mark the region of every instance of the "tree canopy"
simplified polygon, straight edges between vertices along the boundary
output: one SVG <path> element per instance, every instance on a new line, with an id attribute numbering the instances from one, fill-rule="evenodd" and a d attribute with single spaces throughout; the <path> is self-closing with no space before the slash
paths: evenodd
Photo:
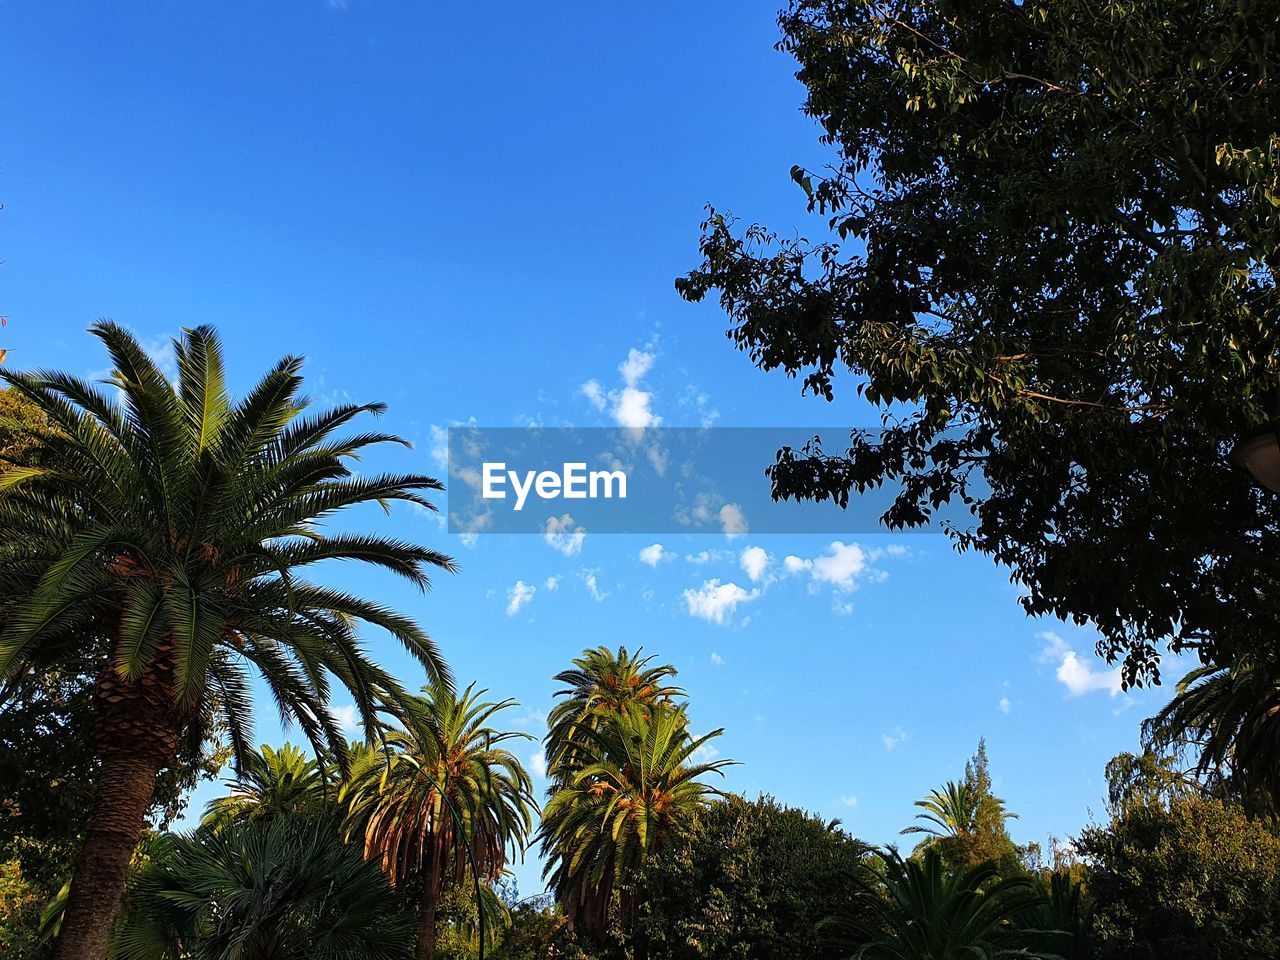
<path id="1" fill-rule="evenodd" d="M 1269 419 L 1280 375 L 1276 283 L 1280 257 L 1280 90 L 1273 64 L 1280 31 L 1274 4 L 1243 0 L 1129 0 L 1111 3 L 984 0 L 793 0 L 781 16 L 782 49 L 796 57 L 807 93 L 804 108 L 835 153 L 828 171 L 792 171 L 820 225 L 813 240 L 746 226 L 714 208 L 703 225 L 702 263 L 676 285 L 690 301 L 716 294 L 729 317 L 731 342 L 764 371 L 782 371 L 821 398 L 856 391 L 884 414 L 879 429 L 854 431 L 847 441 L 783 450 L 770 470 L 775 497 L 839 501 L 883 482 L 902 485 L 886 520 L 893 525 L 920 523 L 942 500 L 969 500 L 976 514 L 971 527 L 952 530 L 956 542 L 1006 563 L 1026 589 L 1025 610 L 1096 624 L 1103 654 L 1123 657 L 1130 683 L 1157 678 L 1159 645 L 1198 646 L 1215 658 L 1269 644 L 1280 607 L 1275 558 L 1280 506 L 1226 456 L 1241 435 Z"/>

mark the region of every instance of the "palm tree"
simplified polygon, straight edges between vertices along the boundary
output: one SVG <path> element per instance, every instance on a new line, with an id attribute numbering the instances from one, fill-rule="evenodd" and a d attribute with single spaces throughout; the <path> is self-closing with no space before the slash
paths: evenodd
<path id="1" fill-rule="evenodd" d="M 326 707 L 331 677 L 346 687 L 367 725 L 406 696 L 397 681 L 367 658 L 355 631 L 361 620 L 385 629 L 412 653 L 431 676 L 443 680 L 448 672 L 432 640 L 411 620 L 377 603 L 302 579 L 306 569 L 327 560 L 354 560 L 386 568 L 425 589 L 428 568 L 454 569 L 451 558 L 410 543 L 358 534 L 321 535 L 318 525 L 349 506 L 403 500 L 432 508 L 424 493 L 441 489 L 440 482 L 422 475 L 354 475 L 346 462 L 367 447 L 402 440 L 375 432 L 340 438 L 334 435 L 360 414 L 381 411 L 381 405 L 345 405 L 307 418 L 298 358 L 284 358 L 238 403 L 227 395 L 220 342 L 207 326 L 187 331 L 173 344 L 179 379 L 172 385 L 129 332 L 105 321 L 92 327 L 112 357 L 117 398 L 78 378 L 54 372 L 0 374 L 47 417 L 52 427 L 39 438 L 50 457 L 43 468 L 15 467 L 0 474 L 1 584 L 32 583 L 26 596 L 0 590 L 0 677 L 48 667 L 86 643 L 108 641 L 108 666 L 96 681 L 97 749 L 101 762 L 97 798 L 76 867 L 56 956 L 65 960 L 101 957 L 159 772 L 172 763 L 183 731 L 211 704 L 216 705 L 239 763 L 247 756 L 251 669 L 260 673 L 287 723 L 295 720 L 318 752 L 329 748 L 340 765 L 348 748 Z"/>
<path id="2" fill-rule="evenodd" d="M 1209 664 L 1190 671 L 1178 684 L 1174 698 L 1144 726 L 1144 741 L 1159 751 L 1190 746 L 1200 753 L 1194 773 L 1207 779 L 1209 789 L 1237 797 L 1255 813 L 1271 813 L 1280 808 L 1280 684 L 1274 659 L 1240 658 L 1226 666 Z"/>
<path id="3" fill-rule="evenodd" d="M 1094 906 L 1083 881 L 1066 870 L 1056 870 L 1046 878 L 1038 878 L 1043 902 L 1023 917 L 1023 925 L 1038 928 L 1035 940 L 1041 950 L 1062 960 L 1091 960 L 1095 955 L 1095 944 L 1093 935 L 1094 917 Z"/>
<path id="4" fill-rule="evenodd" d="M 588 759 L 585 743 L 612 719 L 638 709 L 648 709 L 659 703 L 673 703 L 684 691 L 666 682 L 678 673 L 672 664 L 651 665 L 655 657 L 642 657 L 642 649 L 631 655 L 624 646 L 615 651 L 602 646 L 593 650 L 589 649 L 573 661 L 574 668 L 557 674 L 554 679 L 569 686 L 555 692 L 560 698 L 548 717 L 546 744 L 548 774 L 554 784 L 562 784 Z"/>
<path id="5" fill-rule="evenodd" d="M 336 799 L 337 791 L 322 764 L 292 744 L 287 743 L 277 750 L 266 744 L 246 757 L 232 784 L 230 794 L 211 801 L 202 822 L 203 826 L 218 830 L 239 821 L 273 817 L 282 814 L 323 814 L 327 805 Z"/>
<path id="6" fill-rule="evenodd" d="M 844 911 L 822 923 L 828 940 L 837 955 L 855 960 L 1002 960 L 1006 958 L 1052 958 L 1033 947 L 1041 931 L 1028 930 L 1020 921 L 1043 901 L 1029 877 L 1000 879 L 994 865 L 983 865 L 967 869 L 948 869 L 937 851 L 928 849 L 920 859 L 904 860 L 893 847 L 881 854 L 882 867 L 854 880 L 854 895 Z"/>
<path id="7" fill-rule="evenodd" d="M 407 960 L 411 951 L 413 924 L 376 866 L 364 860 L 357 849 L 343 844 L 332 819 L 285 815 L 274 818 L 233 823 L 218 831 L 202 829 L 189 836 L 163 835 L 151 844 L 150 860 L 131 880 L 119 927 L 113 939 L 113 956 L 125 960 Z"/>
<path id="8" fill-rule="evenodd" d="M 465 879 L 471 856 L 480 881 L 496 882 L 511 858 L 522 852 L 532 827 L 532 781 L 517 757 L 503 745 L 517 739 L 532 739 L 525 733 L 497 731 L 489 724 L 498 713 L 516 704 L 512 700 L 486 702 L 472 684 L 460 696 L 445 684 L 428 685 L 405 717 L 405 728 L 387 730 L 381 747 L 368 747 L 357 755 L 340 798 L 348 807 L 347 834 L 361 839 L 366 857 L 376 861 L 397 888 L 415 880 L 423 885 L 416 955 L 428 959 L 435 951 L 437 905 L 444 889 Z"/>
<path id="9" fill-rule="evenodd" d="M 624 889 L 647 857 L 661 846 L 668 835 L 688 828 L 696 815 L 719 791 L 699 779 L 709 773 L 720 773 L 731 761 L 722 759 L 699 762 L 695 756 L 724 731 L 718 730 L 697 738 L 690 734 L 684 708 L 661 704 L 651 709 L 618 712 L 583 742 L 584 764 L 550 797 L 539 832 L 547 864 L 544 871 L 571 923 L 599 937 L 606 929 L 613 894 L 620 894 L 620 918 L 625 924 L 633 916 L 636 905 L 633 892 Z"/>
<path id="10" fill-rule="evenodd" d="M 1003 833 L 1003 824 L 1008 820 L 1017 818 L 1016 814 L 1006 811 L 1004 801 L 967 780 L 947 781 L 941 789 L 931 790 L 928 796 L 915 802 L 915 806 L 923 810 L 914 818 L 924 823 L 909 826 L 900 831 L 901 835 L 924 834 L 915 851 L 936 847 L 960 862 L 967 862 L 984 824 Z"/>

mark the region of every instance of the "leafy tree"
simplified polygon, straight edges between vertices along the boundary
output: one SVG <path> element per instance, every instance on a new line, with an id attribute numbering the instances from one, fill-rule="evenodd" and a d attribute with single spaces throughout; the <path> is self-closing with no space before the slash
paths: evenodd
<path id="1" fill-rule="evenodd" d="M 39 955 L 40 945 L 39 931 L 41 907 L 44 896 L 42 891 L 23 877 L 21 869 L 16 860 L 0 864 L 0 956 L 17 960 L 29 960 Z"/>
<path id="2" fill-rule="evenodd" d="M 487 702 L 482 699 L 486 691 L 469 686 L 460 696 L 443 683 L 427 686 L 405 715 L 405 730 L 386 730 L 382 744 L 364 749 L 357 755 L 340 799 L 348 806 L 347 832 L 362 842 L 366 856 L 378 863 L 396 887 L 417 881 L 421 889 L 417 957 L 430 960 L 435 950 L 438 908 L 444 890 L 465 880 L 474 864 L 484 882 L 497 881 L 510 859 L 521 853 L 532 826 L 532 782 L 518 758 L 504 745 L 528 735 L 492 728 L 493 717 L 513 705 L 515 701 Z"/>
<path id="3" fill-rule="evenodd" d="M 400 960 L 411 955 L 413 924 L 377 866 L 362 859 L 359 849 L 341 844 L 335 822 L 324 819 L 283 815 L 278 817 L 233 822 L 218 831 L 203 829 L 186 836 L 163 835 L 152 845 L 150 862 L 131 880 L 121 924 L 114 939 L 114 955 L 121 960 L 236 960 L 247 958 L 266 960 Z"/>
<path id="4" fill-rule="evenodd" d="M 202 824 L 216 829 L 238 821 L 273 817 L 283 814 L 306 815 L 324 815 L 330 807 L 336 808 L 337 785 L 329 780 L 321 763 L 292 744 L 286 743 L 278 750 L 266 745 L 246 756 L 231 785 L 231 793 L 210 802 Z"/>
<path id="5" fill-rule="evenodd" d="M 1026 612 L 1092 622 L 1101 633 L 1100 652 L 1124 657 L 1127 681 L 1156 678 L 1159 643 L 1197 647 L 1224 665 L 1235 651 L 1269 650 L 1280 615 L 1279 502 L 1225 456 L 1242 434 L 1269 420 L 1280 373 L 1277 272 L 1280 267 L 1280 74 L 1275 70 L 1280 26 L 1269 3 L 1147 0 L 1099 5 L 1091 0 L 792 0 L 780 17 L 782 49 L 795 57 L 808 95 L 803 108 L 834 152 L 828 172 L 792 171 L 818 221 L 816 240 L 778 235 L 712 210 L 703 227 L 700 265 L 676 284 L 689 301 L 716 294 L 729 317 L 731 342 L 761 368 L 801 379 L 804 389 L 826 399 L 854 391 L 883 414 L 880 427 L 814 446 L 784 449 L 770 471 L 775 497 L 837 501 L 885 482 L 898 498 L 885 517 L 891 525 L 915 524 L 947 499 L 972 501 L 975 521 L 951 531 L 957 546 L 989 554 L 1026 587 Z"/>
<path id="6" fill-rule="evenodd" d="M 1103 957 L 1130 960 L 1257 960 L 1280 956 L 1280 840 L 1265 824 L 1249 820 L 1242 811 L 1212 798 L 1175 798 L 1169 803 L 1135 803 L 1120 811 L 1107 826 L 1086 829 L 1077 840 L 1077 848 L 1090 868 L 1090 890 L 1096 902 L 1097 926 Z"/>
<path id="7" fill-rule="evenodd" d="M 822 941 L 817 929 L 819 922 L 839 908 L 846 898 L 845 878 L 859 867 L 868 848 L 844 832 L 835 821 L 826 821 L 765 796 L 753 801 L 731 794 L 699 812 L 689 830 L 672 837 L 660 855 L 649 859 L 637 884 L 641 906 L 634 937 L 649 960 L 799 960 L 821 956 Z"/>
<path id="8" fill-rule="evenodd" d="M 670 838 L 688 829 L 699 811 L 719 792 L 700 779 L 710 773 L 720 773 L 730 760 L 699 761 L 695 755 L 723 730 L 696 737 L 690 733 L 685 708 L 661 703 L 649 709 L 613 713 L 583 744 L 584 763 L 551 797 L 545 807 L 539 835 L 546 862 L 544 873 L 571 923 L 597 939 L 604 938 L 612 918 L 628 933 L 638 905 L 635 883 L 640 866 Z"/>
<path id="9" fill-rule="evenodd" d="M 867 960 L 998 960 L 1015 957 L 1046 957 L 1034 948 L 1036 933 L 1021 922 L 1042 902 L 1030 877 L 1000 878 L 994 866 L 988 864 L 966 869 L 947 867 L 937 850 L 926 850 L 921 859 L 904 860 L 893 848 L 883 851 L 881 867 L 854 878 L 854 897 L 823 925 L 828 941 L 839 956 Z"/>
<path id="10" fill-rule="evenodd" d="M 509 904 L 509 922 L 501 941 L 489 956 L 496 960 L 592 960 L 569 929 L 565 916 L 557 908 L 552 895 L 548 894 Z"/>
<path id="11" fill-rule="evenodd" d="M 1108 803 L 1113 812 L 1121 811 L 1135 804 L 1168 803 L 1175 799 L 1204 795 L 1206 791 L 1202 784 L 1178 768 L 1176 755 L 1160 755 L 1149 751 L 1141 754 L 1121 753 L 1108 762 L 1105 771 L 1108 787 Z"/>
<path id="12" fill-rule="evenodd" d="M 415 623 L 380 605 L 303 579 L 308 567 L 327 560 L 353 560 L 381 566 L 425 588 L 428 568 L 452 569 L 450 558 L 418 546 L 374 536 L 318 533 L 317 524 L 349 506 L 403 500 L 430 507 L 423 494 L 441 486 L 426 476 L 354 476 L 344 461 L 368 447 L 396 439 L 370 432 L 339 440 L 334 434 L 361 413 L 381 410 L 378 405 L 349 405 L 304 418 L 299 359 L 286 357 L 238 403 L 227 395 L 220 342 L 207 326 L 188 331 L 174 344 L 179 382 L 171 385 L 130 333 L 111 323 L 92 327 L 111 355 L 119 400 L 68 374 L 4 372 L 0 376 L 42 411 L 53 427 L 38 436 L 48 464 L 0 472 L 0 526 L 9 536 L 0 555 L 0 676 L 37 672 L 76 656 L 85 637 L 107 637 L 107 666 L 95 682 L 95 748 L 100 765 L 96 799 L 78 859 L 57 951 L 64 960 L 101 957 L 124 887 L 125 876 L 161 771 L 174 765 L 183 738 L 208 710 L 217 709 L 236 755 L 246 755 L 250 668 L 262 675 L 285 720 L 296 720 L 311 742 L 343 762 L 347 746 L 326 707 L 331 677 L 345 686 L 367 722 L 405 697 L 397 681 L 366 658 L 355 632 L 360 620 L 388 630 L 437 678 L 446 671 L 433 642 Z"/>
<path id="13" fill-rule="evenodd" d="M 614 651 L 602 646 L 587 650 L 573 661 L 574 668 L 557 674 L 554 679 L 569 686 L 555 692 L 559 699 L 548 717 L 548 733 L 546 738 L 547 768 L 553 783 L 564 783 L 589 759 L 588 741 L 616 717 L 662 704 L 669 704 L 683 696 L 683 690 L 667 683 L 678 671 L 669 664 L 652 665 L 655 657 L 642 657 L 642 649 L 631 655 L 625 646 Z"/>

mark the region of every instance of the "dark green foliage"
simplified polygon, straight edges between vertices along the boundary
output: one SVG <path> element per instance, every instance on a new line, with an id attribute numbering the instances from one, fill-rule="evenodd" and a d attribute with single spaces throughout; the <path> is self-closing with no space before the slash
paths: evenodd
<path id="1" fill-rule="evenodd" d="M 1038 879 L 1043 902 L 1024 915 L 1021 923 L 1037 932 L 1031 940 L 1035 949 L 1065 960 L 1091 960 L 1096 954 L 1096 939 L 1094 935 L 1094 904 L 1083 880 L 1075 874 L 1080 871 L 1056 870 Z"/>
<path id="2" fill-rule="evenodd" d="M 235 823 L 217 832 L 202 830 L 190 836 L 163 835 L 151 845 L 150 859 L 132 879 L 114 947 L 119 960 L 237 960 L 244 957 L 277 960 L 385 960 L 409 957 L 414 931 L 413 912 L 398 900 L 377 865 L 364 860 L 357 848 L 340 843 L 336 822 L 324 819 L 282 816 Z"/>
<path id="3" fill-rule="evenodd" d="M 1076 845 L 1090 869 L 1089 889 L 1097 905 L 1097 931 L 1103 946 L 1101 957 L 1128 960 L 1262 960 L 1280 955 L 1280 841 L 1266 825 L 1248 819 L 1241 810 L 1209 798 L 1176 798 L 1168 805 L 1137 802 L 1118 812 L 1110 825 L 1085 830 Z"/>
<path id="4" fill-rule="evenodd" d="M 1280 375 L 1277 270 L 1280 266 L 1280 23 L 1273 0 L 1026 0 L 793 0 L 781 16 L 782 48 L 796 57 L 808 94 L 804 111 L 820 123 L 834 154 L 828 176 L 794 170 L 812 211 L 827 217 L 815 240 L 781 238 L 713 211 L 703 228 L 702 263 L 677 285 L 688 300 L 717 295 L 730 318 L 730 338 L 758 367 L 795 376 L 818 397 L 852 389 L 887 413 L 882 428 L 827 439 L 822 451 L 787 450 L 771 473 L 776 496 L 838 501 L 882 481 L 906 486 L 887 520 L 915 524 L 939 501 L 969 495 L 979 502 L 975 529 L 956 540 L 1007 565 L 1026 590 L 1025 610 L 1096 623 L 1103 653 L 1125 657 L 1129 681 L 1154 677 L 1161 641 L 1205 647 L 1218 663 L 1237 650 L 1269 650 L 1280 615 L 1280 502 L 1225 457 L 1242 434 L 1265 421 Z"/>
<path id="5" fill-rule="evenodd" d="M 920 859 L 903 860 L 895 849 L 885 850 L 878 866 L 852 877 L 852 895 L 845 907 L 822 926 L 833 955 L 861 960 L 1003 960 L 1015 957 L 1051 957 L 1037 946 L 1039 933 L 1028 923 L 1043 900 L 1030 877 L 1000 878 L 994 865 L 984 865 L 968 869 L 948 867 L 936 850 L 927 850 Z"/>
<path id="6" fill-rule="evenodd" d="M 802 960 L 819 956 L 818 923 L 847 899 L 846 877 L 860 865 L 867 848 L 838 827 L 795 808 L 788 808 L 765 796 L 753 802 L 732 794 L 703 811 L 688 833 L 674 839 L 645 869 L 639 883 L 642 908 L 634 936 L 650 960 Z"/>

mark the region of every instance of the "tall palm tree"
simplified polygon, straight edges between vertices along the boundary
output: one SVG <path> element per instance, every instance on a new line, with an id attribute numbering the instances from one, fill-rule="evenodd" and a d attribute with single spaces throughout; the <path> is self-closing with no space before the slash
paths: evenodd
<path id="1" fill-rule="evenodd" d="M 355 475 L 346 463 L 366 448 L 400 440 L 385 434 L 335 435 L 359 414 L 380 412 L 381 405 L 347 405 L 306 417 L 299 358 L 284 358 L 238 403 L 227 393 L 220 342 L 208 326 L 186 331 L 174 344 L 178 381 L 172 385 L 129 332 L 105 321 L 91 328 L 110 353 L 116 397 L 67 374 L 3 372 L 0 376 L 39 408 L 52 425 L 39 439 L 50 455 L 44 467 L 15 467 L 0 474 L 1 584 L 32 583 L 25 597 L 0 588 L 0 677 L 46 667 L 94 638 L 107 638 L 109 667 L 97 679 L 97 750 L 102 761 L 97 798 L 77 863 L 56 955 L 64 960 L 101 957 L 159 772 L 171 764 L 184 729 L 211 703 L 220 708 L 231 745 L 242 762 L 248 751 L 251 670 L 260 673 L 286 721 L 295 721 L 318 750 L 331 749 L 339 764 L 346 760 L 346 742 L 326 708 L 331 677 L 346 687 L 366 722 L 406 696 L 397 681 L 367 658 L 356 632 L 361 621 L 384 628 L 414 655 L 433 678 L 446 678 L 447 670 L 432 640 L 411 620 L 375 602 L 303 579 L 308 567 L 333 559 L 378 565 L 425 589 L 428 568 L 453 570 L 451 558 L 419 546 L 378 536 L 320 532 L 319 525 L 347 507 L 400 500 L 432 508 L 424 494 L 442 487 L 424 475 Z"/>
<path id="2" fill-rule="evenodd" d="M 970 839 L 978 832 L 985 803 L 994 812 L 993 820 L 1001 825 L 1008 819 L 1016 819 L 1018 815 L 1005 811 L 1003 799 L 982 792 L 967 781 L 947 781 L 941 789 L 933 789 L 925 798 L 915 801 L 914 805 L 923 810 L 914 818 L 924 823 L 910 825 L 899 832 L 903 835 L 924 834 L 916 850 L 929 847 L 940 841 Z"/>
<path id="3" fill-rule="evenodd" d="M 377 867 L 362 858 L 358 849 L 343 844 L 332 819 L 283 815 L 276 818 L 235 822 L 218 831 L 202 829 L 189 836 L 163 835 L 150 845 L 149 860 L 131 880 L 120 924 L 113 938 L 113 955 L 123 960 L 409 960 L 414 925 Z"/>
<path id="4" fill-rule="evenodd" d="M 323 814 L 330 802 L 336 801 L 337 787 L 321 763 L 292 744 L 286 743 L 279 750 L 266 745 L 245 757 L 227 795 L 210 801 L 201 825 L 219 830 L 235 822 L 272 817 L 282 814 Z"/>
<path id="5" fill-rule="evenodd" d="M 1030 930 L 1022 921 L 1043 901 L 1029 877 L 1000 879 L 994 865 L 982 865 L 968 869 L 948 869 L 937 851 L 928 849 L 921 859 L 904 860 L 893 847 L 881 853 L 881 868 L 854 879 L 854 894 L 845 910 L 822 924 L 835 955 L 856 960 L 1003 960 L 1009 958 L 1052 958 L 1034 947 L 1042 931 Z"/>
<path id="6" fill-rule="evenodd" d="M 347 834 L 361 839 L 366 856 L 378 863 L 396 887 L 421 882 L 422 895 L 416 956 L 425 960 L 435 953 L 437 906 L 444 889 L 465 879 L 472 856 L 481 881 L 497 881 L 510 859 L 521 853 L 531 830 L 534 808 L 531 779 L 515 754 L 504 745 L 528 734 L 496 730 L 490 722 L 515 701 L 487 702 L 473 684 L 459 695 L 445 684 L 429 684 L 404 718 L 406 728 L 386 730 L 381 747 L 367 747 L 357 755 L 340 798 L 348 807 Z"/>
<path id="7" fill-rule="evenodd" d="M 976 791 L 966 782 L 948 781 L 939 789 L 932 790 L 925 798 L 915 801 L 914 805 L 924 811 L 914 818 L 925 823 L 910 825 L 899 832 L 903 835 L 924 834 L 926 843 L 933 839 L 956 836 L 974 832 L 981 799 Z"/>
<path id="8" fill-rule="evenodd" d="M 548 800 L 539 834 L 547 863 L 544 871 L 571 923 L 597 936 L 605 933 L 614 894 L 620 895 L 620 918 L 625 924 L 632 918 L 636 905 L 633 892 L 626 888 L 640 865 L 674 832 L 688 828 L 698 811 L 721 792 L 700 780 L 708 773 L 720 773 L 731 761 L 722 759 L 698 760 L 696 754 L 724 731 L 718 729 L 698 738 L 691 735 L 684 707 L 658 705 L 651 709 L 616 713 L 582 743 L 585 761 Z"/>
<path id="9" fill-rule="evenodd" d="M 642 657 L 643 649 L 631 655 L 625 646 L 614 651 L 602 646 L 593 650 L 589 649 L 573 661 L 573 669 L 561 672 L 554 679 L 569 686 L 555 692 L 560 699 L 549 714 L 546 744 L 548 774 L 554 784 L 565 782 L 590 756 L 584 745 L 611 720 L 623 714 L 665 703 L 672 703 L 684 694 L 683 690 L 667 682 L 678 673 L 671 664 L 651 665 L 655 657 Z"/>

